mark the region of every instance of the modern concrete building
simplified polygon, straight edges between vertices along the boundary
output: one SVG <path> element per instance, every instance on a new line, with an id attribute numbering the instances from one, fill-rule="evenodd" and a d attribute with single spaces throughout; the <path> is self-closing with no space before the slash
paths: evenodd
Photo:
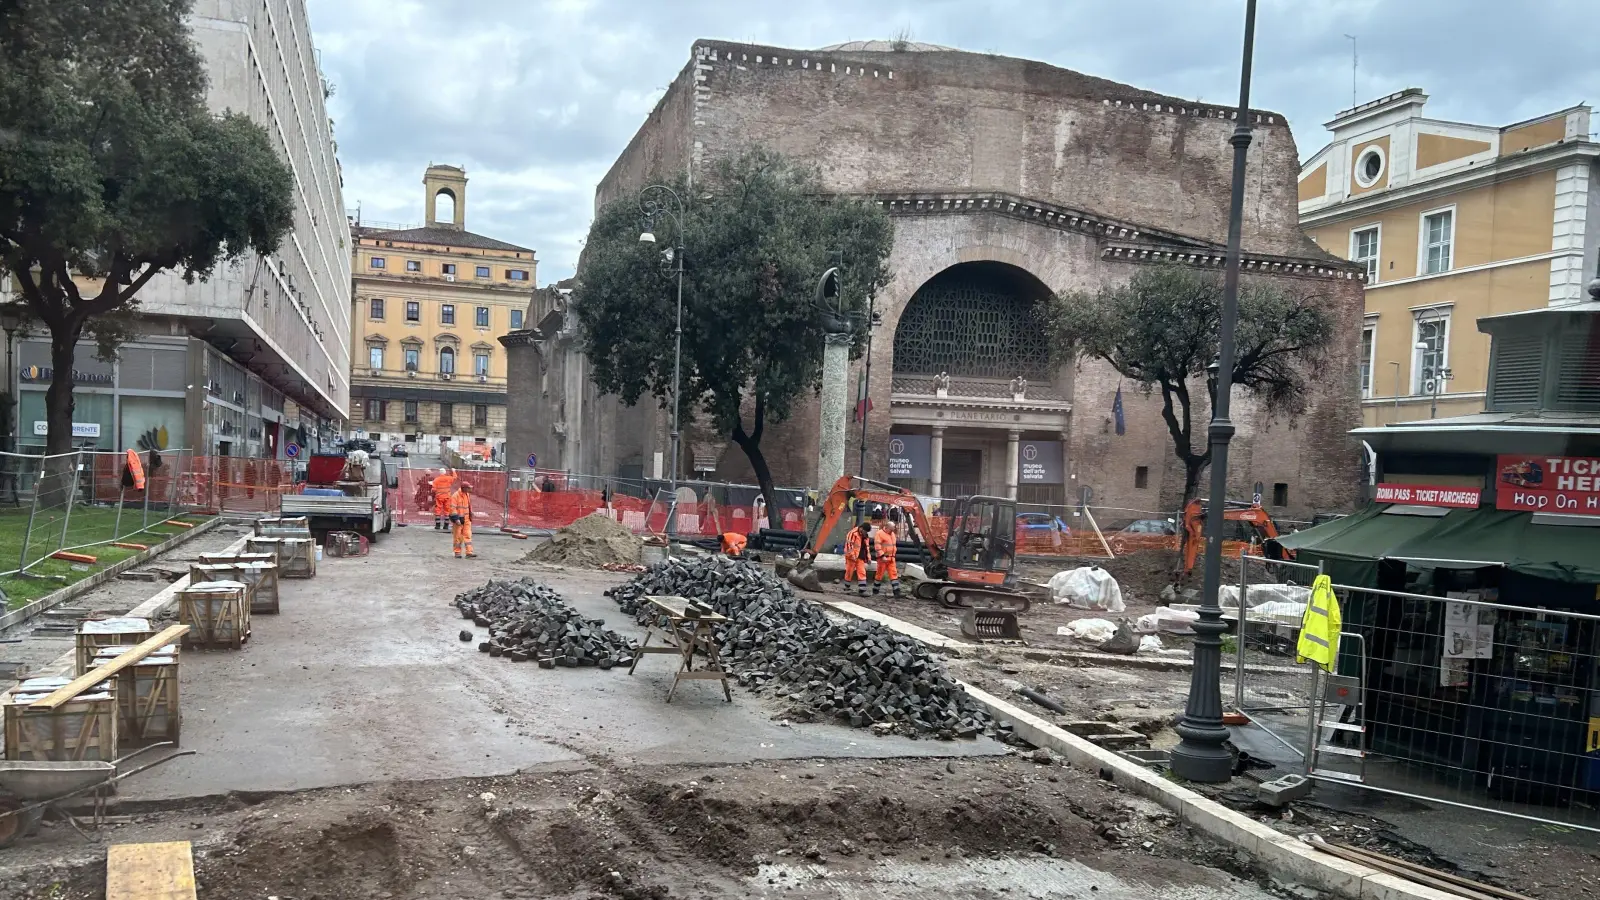
<path id="1" fill-rule="evenodd" d="M 466 231 L 467 177 L 463 168 L 434 164 L 424 174 L 426 222 L 412 229 L 355 224 L 355 281 L 352 311 L 353 425 L 371 439 L 386 444 L 405 443 L 411 451 L 433 456 L 446 444 L 458 452 L 498 458 L 506 436 L 506 357 L 498 338 L 523 327 L 537 273 L 534 250 Z"/>
<path id="2" fill-rule="evenodd" d="M 1089 488 L 1096 505 L 1121 508 L 1125 519 L 1177 506 L 1184 481 L 1160 413 L 1162 401 L 1095 360 L 1058 366 L 1040 328 L 1041 302 L 1050 295 L 1119 283 L 1143 265 L 1174 264 L 1221 271 L 1227 230 L 1234 109 L 1167 96 L 1037 62 L 917 44 L 857 44 L 809 50 L 698 40 L 682 70 L 596 189 L 596 206 L 636 202 L 638 190 L 655 180 L 687 177 L 698 184 L 718 161 L 755 142 L 818 167 L 828 191 L 875 197 L 895 223 L 890 282 L 875 302 L 883 322 L 873 335 L 866 474 L 932 494 L 994 493 L 1037 503 L 1077 502 Z M 1362 290 L 1356 269 L 1311 245 L 1299 228 L 1294 188 L 1299 166 L 1294 140 L 1282 115 L 1257 110 L 1253 116 L 1244 236 L 1245 273 L 1321 299 L 1344 333 L 1315 382 L 1307 411 L 1297 422 L 1274 420 L 1250 401 L 1235 403 L 1234 496 L 1248 498 L 1256 482 L 1285 517 L 1348 508 L 1358 492 L 1359 453 L 1347 431 L 1359 424 L 1356 361 Z M 592 394 L 570 336 L 570 320 L 552 297 L 549 322 L 506 343 L 515 352 L 537 353 L 540 380 L 513 384 L 511 458 L 533 447 L 545 465 L 588 474 L 661 479 L 669 451 L 667 416 L 651 399 L 631 408 Z M 809 399 L 784 424 L 767 426 L 763 449 L 779 486 L 816 484 L 818 409 Z M 684 473 L 749 484 L 753 476 L 742 452 L 723 435 L 690 426 L 683 442 Z M 855 472 L 861 427 L 850 425 L 846 458 Z M 1113 428 L 1113 404 L 1121 387 L 1127 433 Z M 581 263 L 571 303 L 583 303 Z M 857 386 L 863 365 L 857 361 L 848 377 Z"/>
<path id="3" fill-rule="evenodd" d="M 315 447 L 337 441 L 348 414 L 350 235 L 344 212 L 333 127 L 324 104 L 329 90 L 318 68 L 304 0 L 196 0 L 189 20 L 209 77 L 207 103 L 214 112 L 241 112 L 263 126 L 294 175 L 295 224 L 273 257 L 251 255 L 192 285 L 173 273 L 160 274 L 138 293 L 143 333 L 109 363 L 95 360 L 93 344 L 82 345 L 77 352 L 75 445 L 116 450 L 155 440 L 163 447 L 186 447 L 204 455 L 279 457 L 290 442 Z M 50 382 L 48 341 L 37 336 L 21 341 L 16 362 L 21 444 L 44 444 L 44 391 Z"/>
<path id="4" fill-rule="evenodd" d="M 1413 88 L 1340 112 L 1327 125 L 1333 139 L 1301 167 L 1298 208 L 1304 230 L 1325 250 L 1359 263 L 1366 277 L 1366 306 L 1360 357 L 1364 425 L 1373 426 L 1408 420 L 1462 416 L 1482 411 L 1490 386 L 1490 336 L 1471 325 L 1480 319 L 1583 301 L 1583 287 L 1600 248 L 1600 145 L 1591 140 L 1591 108 L 1579 105 L 1502 127 L 1443 121 L 1426 115 L 1427 94 Z"/>

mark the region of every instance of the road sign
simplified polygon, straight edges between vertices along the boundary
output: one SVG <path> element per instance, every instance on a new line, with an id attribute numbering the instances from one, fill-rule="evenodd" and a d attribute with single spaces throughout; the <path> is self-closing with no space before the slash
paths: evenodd
<path id="1" fill-rule="evenodd" d="M 301 450 L 300 446 L 297 443 L 291 442 L 285 445 L 284 451 L 286 458 L 293 459 L 297 458 Z"/>
<path id="2" fill-rule="evenodd" d="M 537 455 L 531 452 L 528 456 L 527 460 L 529 468 L 537 468 Z"/>

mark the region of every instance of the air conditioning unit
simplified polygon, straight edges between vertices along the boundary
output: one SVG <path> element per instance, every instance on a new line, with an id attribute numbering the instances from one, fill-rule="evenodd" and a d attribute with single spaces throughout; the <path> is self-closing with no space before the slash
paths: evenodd
<path id="1" fill-rule="evenodd" d="M 476 376 L 479 383 L 487 383 L 489 377 L 485 374 L 480 374 Z"/>
<path id="2" fill-rule="evenodd" d="M 452 274 L 448 274 L 444 276 L 446 281 L 452 283 L 456 280 L 456 276 Z"/>
<path id="3" fill-rule="evenodd" d="M 448 381 L 453 379 L 453 373 L 442 372 L 438 374 L 440 378 L 442 380 Z"/>
<path id="4" fill-rule="evenodd" d="M 406 374 L 408 378 L 416 378 L 418 373 L 415 369 L 409 369 Z"/>
<path id="5" fill-rule="evenodd" d="M 378 369 L 369 369 L 369 377 L 379 377 L 382 371 Z"/>
<path id="6" fill-rule="evenodd" d="M 1432 395 L 1436 392 L 1438 385 L 1436 379 L 1432 378 L 1423 379 L 1422 386 L 1422 393 L 1426 395 Z"/>

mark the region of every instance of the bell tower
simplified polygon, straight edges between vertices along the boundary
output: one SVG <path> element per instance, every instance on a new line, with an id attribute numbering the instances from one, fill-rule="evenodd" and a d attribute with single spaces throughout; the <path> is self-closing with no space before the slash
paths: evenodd
<path id="1" fill-rule="evenodd" d="M 426 226 L 464 231 L 467 177 L 463 168 L 439 164 L 429 166 L 424 175 L 426 198 Z M 441 218 L 440 211 L 442 205 L 447 214 Z M 440 197 L 445 198 L 445 203 L 440 204 Z"/>

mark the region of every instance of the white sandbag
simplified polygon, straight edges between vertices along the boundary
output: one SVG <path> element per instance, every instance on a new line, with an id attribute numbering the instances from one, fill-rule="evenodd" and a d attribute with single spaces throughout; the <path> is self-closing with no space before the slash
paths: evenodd
<path id="1" fill-rule="evenodd" d="M 1058 633 L 1072 637 L 1077 640 L 1093 644 L 1099 644 L 1109 640 L 1116 633 L 1116 624 L 1109 620 L 1094 618 L 1075 620 L 1065 626 L 1058 628 Z"/>
<path id="2" fill-rule="evenodd" d="M 1058 604 L 1069 604 L 1080 609 L 1099 609 L 1114 613 L 1125 611 L 1119 584 L 1111 574 L 1095 565 L 1055 573 L 1047 584 L 1052 596 Z"/>
<path id="3" fill-rule="evenodd" d="M 1148 634 L 1141 637 L 1138 648 L 1138 652 L 1143 653 L 1159 653 L 1163 648 L 1160 638 L 1153 634 Z"/>
<path id="4" fill-rule="evenodd" d="M 1300 585 L 1268 583 L 1249 585 L 1246 596 L 1249 606 L 1253 609 L 1265 603 L 1279 601 L 1299 603 L 1303 604 L 1309 600 L 1310 589 Z M 1237 608 L 1239 592 L 1238 585 L 1220 585 L 1219 594 L 1219 606 L 1225 609 Z"/>
<path id="5" fill-rule="evenodd" d="M 1194 633 L 1192 626 L 1199 617 L 1198 612 L 1191 610 L 1177 610 L 1163 606 L 1157 608 L 1154 612 L 1140 617 L 1136 622 L 1134 631 L 1141 634 L 1150 635 L 1160 632 L 1185 635 Z"/>
<path id="6" fill-rule="evenodd" d="M 1261 622 L 1269 620 L 1284 624 L 1297 624 L 1303 620 L 1307 604 L 1303 602 L 1281 601 L 1271 601 L 1251 608 L 1248 614 L 1249 622 Z"/>

